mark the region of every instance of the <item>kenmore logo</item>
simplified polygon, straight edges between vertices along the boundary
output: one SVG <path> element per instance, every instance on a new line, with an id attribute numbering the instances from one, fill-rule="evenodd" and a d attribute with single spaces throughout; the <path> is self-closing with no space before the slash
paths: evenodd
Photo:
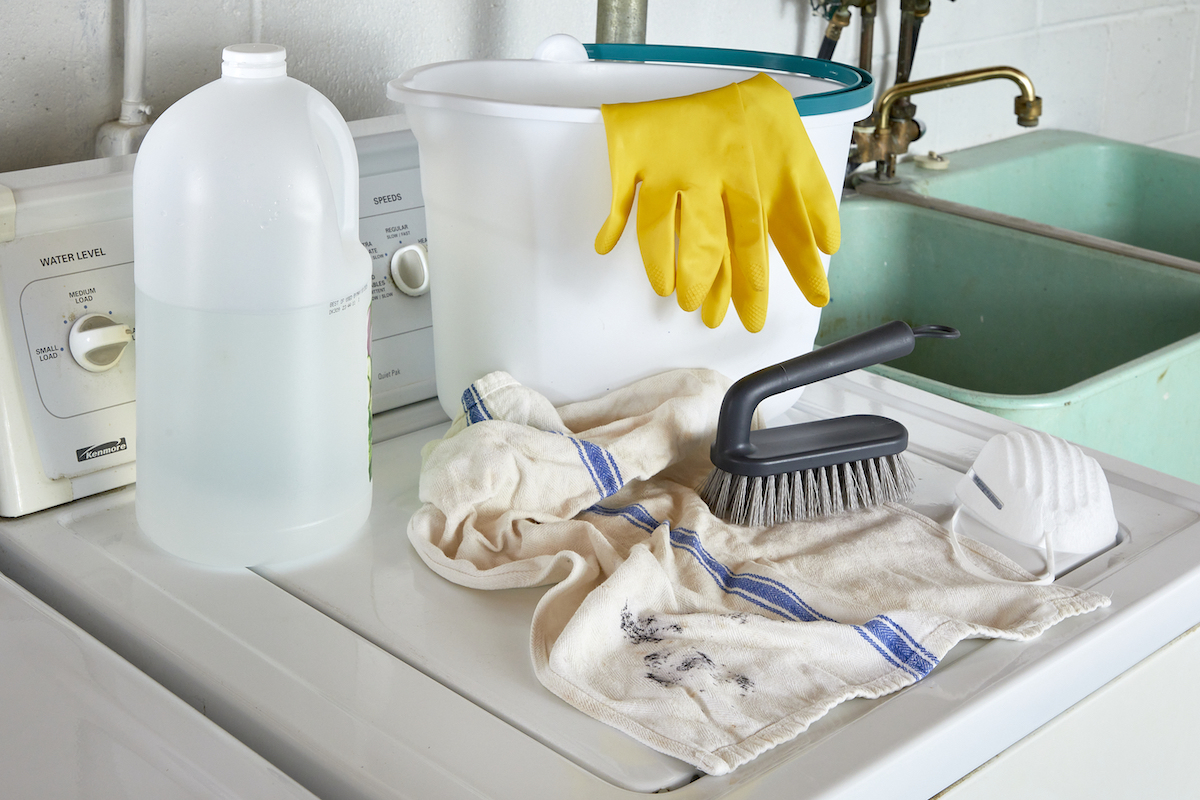
<path id="1" fill-rule="evenodd" d="M 127 449 L 126 438 L 121 439 L 77 450 L 77 461 L 84 462 L 96 458 Z"/>

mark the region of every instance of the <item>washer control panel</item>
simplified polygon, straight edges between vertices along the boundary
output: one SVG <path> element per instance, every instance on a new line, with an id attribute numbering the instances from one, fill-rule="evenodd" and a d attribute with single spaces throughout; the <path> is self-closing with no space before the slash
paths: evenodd
<path id="1" fill-rule="evenodd" d="M 132 157 L 0 175 L 0 187 L 12 187 L 14 240 L 0 243 L 0 329 L 5 337 L 0 352 L 0 516 L 17 516 L 133 481 L 136 456 L 135 380 L 137 355 L 134 299 L 131 185 Z M 360 155 L 360 238 L 372 256 L 372 409 L 379 412 L 435 396 L 432 320 L 427 280 L 420 280 L 426 265 L 424 212 L 416 141 L 410 132 L 375 123 L 373 132 L 355 136 Z"/>
<path id="2" fill-rule="evenodd" d="M 134 459 L 134 408 L 136 347 L 130 347 L 109 369 L 97 371 L 83 367 L 70 352 L 71 332 L 83 318 L 111 320 L 114 330 L 134 327 L 132 221 L 120 220 L 19 239 L 9 244 L 0 256 L 7 321 L 15 351 L 15 363 L 45 475 L 51 479 L 70 478 Z"/>

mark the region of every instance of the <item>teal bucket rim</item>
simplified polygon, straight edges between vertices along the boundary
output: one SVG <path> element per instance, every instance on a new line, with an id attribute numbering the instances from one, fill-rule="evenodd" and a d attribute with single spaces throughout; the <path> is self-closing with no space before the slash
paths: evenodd
<path id="1" fill-rule="evenodd" d="M 689 46 L 623 43 L 583 44 L 589 58 L 599 61 L 655 62 L 748 68 L 784 72 L 843 83 L 842 88 L 795 98 L 795 104 L 801 116 L 813 116 L 862 107 L 874 101 L 873 77 L 865 70 L 841 63 L 794 55 L 757 51 Z"/>

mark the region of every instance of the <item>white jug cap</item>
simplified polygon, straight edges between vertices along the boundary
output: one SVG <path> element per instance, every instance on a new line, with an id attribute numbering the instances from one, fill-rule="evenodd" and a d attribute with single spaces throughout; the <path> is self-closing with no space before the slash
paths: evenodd
<path id="1" fill-rule="evenodd" d="M 228 46 L 223 51 L 222 76 L 238 78 L 270 78 L 286 76 L 286 49 L 282 46 L 267 44 L 248 43 Z"/>

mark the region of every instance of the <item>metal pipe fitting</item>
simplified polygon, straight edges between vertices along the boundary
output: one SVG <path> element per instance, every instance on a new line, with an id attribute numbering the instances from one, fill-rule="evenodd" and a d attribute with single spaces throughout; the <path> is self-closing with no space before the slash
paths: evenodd
<path id="1" fill-rule="evenodd" d="M 597 0 L 596 43 L 631 43 L 644 44 L 646 40 L 647 16 L 648 0 Z"/>
<path id="2" fill-rule="evenodd" d="M 863 3 L 861 10 L 861 20 L 859 54 L 859 67 L 865 71 L 870 72 L 872 67 L 873 51 L 874 27 L 876 12 L 876 0 L 869 0 Z"/>
<path id="3" fill-rule="evenodd" d="M 895 84 L 909 83 L 922 22 L 930 11 L 930 0 L 902 0 L 895 82 Z M 912 120 L 916 113 L 916 106 L 910 102 L 909 97 L 901 97 L 897 103 L 893 115 L 901 119 Z"/>
<path id="4" fill-rule="evenodd" d="M 830 18 L 824 35 L 827 40 L 838 41 L 843 29 L 848 26 L 851 20 L 851 15 L 849 3 L 843 2 Z"/>

